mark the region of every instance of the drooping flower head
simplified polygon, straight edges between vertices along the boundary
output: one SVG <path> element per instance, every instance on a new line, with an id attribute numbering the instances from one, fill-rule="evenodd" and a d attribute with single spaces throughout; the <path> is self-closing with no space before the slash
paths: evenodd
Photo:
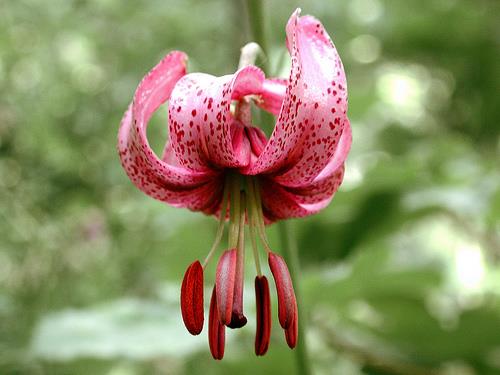
<path id="1" fill-rule="evenodd" d="M 224 356 L 225 328 L 241 328 L 247 320 L 243 313 L 244 255 L 245 223 L 249 226 L 257 273 L 255 284 L 257 315 L 255 353 L 262 356 L 268 349 L 271 325 L 271 315 L 269 285 L 261 270 L 255 237 L 260 238 L 267 255 L 269 266 L 277 287 L 279 321 L 289 347 L 294 348 L 297 342 L 298 311 L 291 278 L 284 259 L 272 251 L 266 238 L 265 225 L 284 219 L 314 214 L 328 205 L 343 179 L 345 161 L 351 145 L 351 130 L 347 114 L 347 90 L 345 74 L 339 55 L 321 23 L 311 16 L 300 17 L 298 9 L 289 19 L 286 29 L 286 42 L 291 58 L 291 71 L 288 79 L 267 78 L 257 66 L 245 66 L 232 75 L 217 77 L 202 73 L 186 73 L 186 54 L 176 51 L 170 53 L 146 75 L 136 90 L 133 100 L 123 118 L 119 132 L 118 149 L 122 164 L 131 181 L 147 195 L 176 207 L 183 207 L 219 217 L 219 227 L 214 244 L 203 264 L 197 261 L 188 266 L 181 288 L 181 310 L 186 327 L 191 334 L 200 334 L 204 324 L 203 271 L 219 244 L 223 235 L 225 222 L 229 219 L 229 249 L 222 254 L 217 266 L 216 278 L 209 309 L 209 343 L 213 358 L 220 359 Z M 168 100 L 169 136 L 161 158 L 157 157 L 148 144 L 146 127 L 153 113 Z M 270 139 L 252 120 L 251 111 L 252 104 L 278 117 Z"/>

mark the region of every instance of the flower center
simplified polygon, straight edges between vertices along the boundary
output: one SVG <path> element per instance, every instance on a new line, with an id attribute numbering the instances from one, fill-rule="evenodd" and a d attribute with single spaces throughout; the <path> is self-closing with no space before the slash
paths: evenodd
<path id="1" fill-rule="evenodd" d="M 258 178 L 254 176 L 244 176 L 234 171 L 227 171 L 224 181 L 224 191 L 219 216 L 219 224 L 214 243 L 203 263 L 197 261 L 190 265 L 184 277 L 181 293 L 181 308 L 184 321 L 189 332 L 196 335 L 200 333 L 203 327 L 203 272 L 217 249 L 223 237 L 226 220 L 229 217 L 228 248 L 221 256 L 217 264 L 216 279 L 210 304 L 209 321 L 209 341 L 212 354 L 215 359 L 222 359 L 224 353 L 225 337 L 225 328 L 241 328 L 248 322 L 243 312 L 243 301 L 245 254 L 245 224 L 248 224 L 256 273 L 255 283 L 257 326 L 255 345 L 256 355 L 265 355 L 269 344 L 271 323 L 271 314 L 269 285 L 261 267 L 257 238 L 261 242 L 268 258 L 269 267 L 275 281 L 278 300 L 278 315 L 280 323 L 285 332 L 285 337 L 289 347 L 294 348 L 297 341 L 298 310 L 292 282 L 285 262 L 282 257 L 272 252 L 265 231 L 265 225 Z"/>

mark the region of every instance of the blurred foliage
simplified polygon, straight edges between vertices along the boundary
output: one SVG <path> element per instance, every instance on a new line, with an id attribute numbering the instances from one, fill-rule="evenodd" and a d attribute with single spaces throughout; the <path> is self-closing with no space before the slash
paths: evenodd
<path id="1" fill-rule="evenodd" d="M 205 338 L 191 337 L 182 327 L 178 306 L 179 285 L 185 266 L 194 259 L 203 257 L 215 232 L 214 219 L 169 207 L 144 196 L 128 181 L 119 164 L 115 149 L 119 120 L 142 76 L 168 51 L 179 48 L 190 55 L 190 70 L 222 75 L 235 71 L 240 47 L 250 39 L 243 1 L 168 1 L 122 2 L 115 0 L 3 0 L 0 7 L 0 374 L 255 374 L 280 374 L 293 372 L 293 352 L 287 350 L 278 328 L 274 330 L 270 351 L 265 358 L 253 357 L 253 318 L 246 329 L 230 333 L 224 362 L 211 361 Z M 393 0 L 307 1 L 265 2 L 270 48 L 269 59 L 274 71 L 285 77 L 289 65 L 283 63 L 285 22 L 297 5 L 323 22 L 339 49 L 348 75 L 354 142 L 344 183 L 331 205 L 317 216 L 292 222 L 301 250 L 304 310 L 309 322 L 308 337 L 315 374 L 500 374 L 500 178 L 499 174 L 500 4 L 497 0 L 423 0 L 415 3 Z M 165 110 L 155 116 L 148 136 L 157 151 L 166 137 Z M 247 288 L 250 317 L 254 308 L 251 288 Z M 271 242 L 279 249 L 278 237 L 271 227 Z"/>

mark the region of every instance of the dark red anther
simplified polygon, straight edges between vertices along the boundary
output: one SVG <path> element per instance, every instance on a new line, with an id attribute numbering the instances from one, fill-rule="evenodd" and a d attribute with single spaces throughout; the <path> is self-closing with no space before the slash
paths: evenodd
<path id="1" fill-rule="evenodd" d="M 193 335 L 197 335 L 202 331 L 204 322 L 204 309 L 203 286 L 203 267 L 199 261 L 194 261 L 187 269 L 182 283 L 181 292 L 181 310 L 184 323 L 188 331 Z"/>
<path id="2" fill-rule="evenodd" d="M 280 323 L 283 329 L 287 329 L 293 324 L 294 317 L 297 313 L 297 308 L 296 299 L 292 282 L 287 266 L 283 258 L 279 255 L 270 252 L 268 258 L 269 265 L 275 281 L 278 299 L 278 315 Z"/>
<path id="3" fill-rule="evenodd" d="M 230 322 L 227 326 L 232 329 L 235 329 L 240 328 L 246 325 L 247 321 L 247 319 L 243 313 L 242 304 L 242 295 L 243 291 L 240 289 L 238 283 L 235 287 L 235 292 L 233 301 L 233 308 Z M 239 300 L 238 294 L 241 295 L 241 302 L 237 303 L 236 301 L 237 297 Z M 241 292 L 237 291 L 237 289 L 241 290 Z"/>
<path id="4" fill-rule="evenodd" d="M 255 342 L 255 354 L 258 356 L 263 356 L 267 351 L 269 346 L 271 329 L 271 315 L 270 294 L 268 281 L 265 276 L 256 276 L 255 281 L 256 309 L 257 324 Z"/>
<path id="5" fill-rule="evenodd" d="M 209 316 L 209 324 L 208 331 L 209 345 L 211 353 L 214 359 L 219 360 L 223 359 L 224 354 L 225 344 L 225 326 L 220 323 L 218 316 L 218 309 L 217 302 L 216 289 L 214 286 L 210 303 Z"/>
<path id="6" fill-rule="evenodd" d="M 218 262 L 216 273 L 216 281 L 215 285 L 217 297 L 217 303 L 218 317 L 221 324 L 225 325 L 229 325 L 231 321 L 233 308 L 234 291 L 235 285 L 236 268 L 237 252 L 235 248 L 224 252 Z"/>
<path id="7" fill-rule="evenodd" d="M 297 312 L 295 313 L 292 325 L 287 329 L 285 331 L 285 335 L 286 341 L 288 345 L 291 349 L 294 349 L 297 343 L 298 333 L 298 310 L 296 306 L 295 311 Z"/>

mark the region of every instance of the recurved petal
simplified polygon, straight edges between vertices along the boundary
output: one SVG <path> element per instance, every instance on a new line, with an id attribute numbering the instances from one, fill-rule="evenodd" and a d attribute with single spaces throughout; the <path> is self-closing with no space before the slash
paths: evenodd
<path id="1" fill-rule="evenodd" d="M 148 122 L 153 112 L 168 99 L 174 85 L 185 73 L 185 66 L 186 56 L 181 52 L 171 52 L 160 63 L 147 74 L 139 85 L 134 96 L 133 102 L 125 113 L 120 126 L 118 137 L 118 150 L 122 165 L 131 181 L 141 190 L 156 199 L 182 207 L 187 207 L 194 210 L 199 210 L 208 205 L 214 198 L 206 193 L 211 189 L 210 182 L 217 174 L 211 171 L 196 172 L 167 161 L 159 159 L 150 148 L 146 134 Z"/>
<path id="2" fill-rule="evenodd" d="M 344 171 L 344 167 L 342 164 L 336 171 L 327 178 L 311 183 L 307 186 L 302 188 L 291 188 L 283 186 L 269 179 L 263 180 L 261 184 L 261 191 L 263 210 L 265 215 L 271 222 L 274 221 L 288 218 L 309 216 L 318 212 L 325 208 L 331 202 L 343 179 Z"/>
<path id="3" fill-rule="evenodd" d="M 242 172 L 249 174 L 277 173 L 276 180 L 286 186 L 300 187 L 309 184 L 325 167 L 334 154 L 347 121 L 347 94 L 345 73 L 339 56 L 328 35 L 319 21 L 309 16 L 299 17 L 297 10 L 291 17 L 287 26 L 287 42 L 292 60 L 292 67 L 284 100 L 273 134 L 259 158 L 247 169 Z"/>
<path id="4" fill-rule="evenodd" d="M 310 185 L 302 185 L 306 188 L 309 186 L 319 183 L 324 180 L 329 178 L 338 171 L 340 167 L 344 164 L 350 150 L 352 142 L 352 131 L 349 120 L 347 120 L 343 129 L 341 137 L 335 150 L 333 155 L 321 172 L 316 176 Z"/>
<path id="5" fill-rule="evenodd" d="M 240 98 L 246 95 L 260 92 L 264 78 L 263 72 L 255 66 L 248 66 L 241 69 L 234 74 L 220 77 L 199 73 L 187 74 L 175 85 L 169 105 L 170 131 L 170 142 L 178 160 L 185 167 L 201 171 L 208 170 L 212 164 L 221 167 L 242 167 L 248 165 L 249 161 L 248 155 L 244 155 L 233 148 L 233 133 L 231 129 L 233 119 L 230 109 L 231 100 Z"/>
<path id="6" fill-rule="evenodd" d="M 259 95 L 259 98 L 256 102 L 258 106 L 274 115 L 279 115 L 285 96 L 288 82 L 286 79 L 276 78 L 271 78 L 265 80 L 262 87 L 262 90 Z"/>
<path id="7" fill-rule="evenodd" d="M 322 171 L 318 174 L 314 180 L 300 187 L 292 187 L 284 186 L 276 181 L 271 177 L 261 179 L 261 190 L 263 210 L 267 218 L 272 221 L 294 217 L 302 217 L 317 213 L 328 205 L 341 184 L 344 176 L 344 163 L 350 148 L 352 140 L 351 128 L 348 122 L 347 124 L 335 152 L 328 163 Z"/>

